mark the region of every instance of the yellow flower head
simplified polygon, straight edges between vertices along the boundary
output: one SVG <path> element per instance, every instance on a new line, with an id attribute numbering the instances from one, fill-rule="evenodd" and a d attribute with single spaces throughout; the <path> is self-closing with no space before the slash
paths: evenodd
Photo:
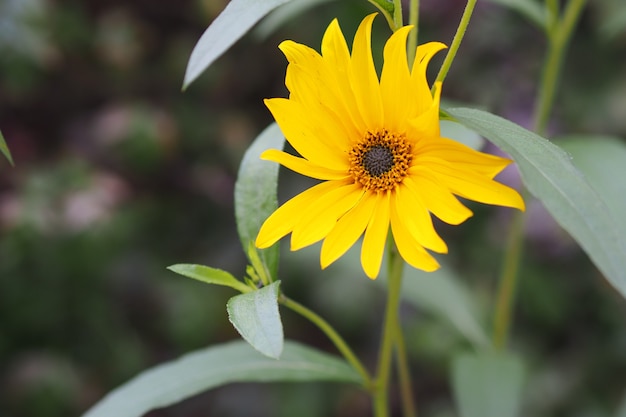
<path id="1" fill-rule="evenodd" d="M 265 101 L 287 140 L 300 155 L 296 156 L 277 150 L 266 150 L 261 157 L 279 163 L 296 172 L 323 181 L 288 201 L 274 212 L 263 224 L 255 242 L 258 248 L 267 248 L 291 232 L 291 250 L 297 250 L 322 240 L 321 267 L 325 268 L 339 258 L 364 234 L 361 252 L 361 263 L 366 275 L 373 279 L 378 275 L 390 226 L 399 253 L 408 264 L 426 271 L 436 270 L 440 265 L 426 249 L 445 254 L 448 248 L 433 227 L 431 213 L 446 223 L 459 225 L 473 214 L 454 195 L 474 201 L 524 209 L 524 202 L 516 191 L 492 179 L 512 161 L 476 151 L 457 142 L 440 136 L 439 117 L 439 102 L 441 83 L 435 83 L 433 95 L 426 79 L 426 68 L 433 55 L 446 46 L 433 41 L 418 47 L 412 68 L 407 64 L 406 41 L 412 26 L 402 27 L 391 36 L 384 48 L 382 73 L 379 80 L 372 57 L 371 40 L 373 14 L 366 17 L 359 26 L 350 52 L 337 21 L 333 20 L 324 34 L 320 54 L 307 46 L 290 41 L 281 42 L 280 48 L 288 60 L 286 85 L 290 92 L 289 98 L 273 98 Z"/>

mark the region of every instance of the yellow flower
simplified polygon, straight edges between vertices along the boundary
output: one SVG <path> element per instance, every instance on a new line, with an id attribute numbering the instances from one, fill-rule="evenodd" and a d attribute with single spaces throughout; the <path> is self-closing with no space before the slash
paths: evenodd
<path id="1" fill-rule="evenodd" d="M 439 253 L 447 253 L 447 246 L 434 229 L 430 213 L 448 224 L 459 225 L 473 214 L 454 195 L 479 202 L 524 209 L 524 202 L 516 191 L 492 179 L 512 161 L 480 152 L 439 135 L 439 102 L 441 83 L 436 83 L 432 94 L 425 75 L 428 61 L 446 45 L 434 42 L 419 46 L 411 70 L 407 61 L 406 42 L 411 26 L 402 27 L 391 36 L 384 48 L 384 63 L 379 81 L 371 53 L 372 14 L 364 19 L 356 32 L 351 53 L 336 19 L 331 22 L 324 35 L 320 54 L 307 46 L 286 40 L 280 46 L 288 61 L 286 83 L 290 97 L 264 100 L 287 140 L 301 157 L 273 149 L 263 152 L 262 159 L 275 161 L 296 172 L 322 181 L 283 204 L 264 222 L 256 239 L 256 247 L 267 248 L 291 232 L 291 250 L 297 250 L 322 240 L 321 267 L 325 268 L 339 258 L 364 234 L 361 251 L 361 264 L 366 275 L 373 279 L 378 275 L 390 226 L 399 253 L 411 266 L 427 271 L 437 270 L 439 264 L 426 249 Z"/>

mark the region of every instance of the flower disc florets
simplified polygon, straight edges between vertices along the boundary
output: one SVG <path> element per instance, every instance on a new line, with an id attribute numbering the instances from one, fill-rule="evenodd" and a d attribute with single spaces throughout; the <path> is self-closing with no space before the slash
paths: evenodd
<path id="1" fill-rule="evenodd" d="M 360 183 L 366 190 L 378 192 L 391 190 L 404 179 L 407 174 L 412 160 L 411 145 L 402 135 L 395 135 L 385 130 L 377 132 L 368 132 L 364 139 L 356 143 L 354 147 L 349 151 L 349 157 L 350 165 L 349 172 L 356 182 Z"/>

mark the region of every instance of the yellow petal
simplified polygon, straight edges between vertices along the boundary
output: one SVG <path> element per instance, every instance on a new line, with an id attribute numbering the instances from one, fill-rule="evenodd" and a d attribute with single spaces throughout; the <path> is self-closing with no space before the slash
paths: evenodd
<path id="1" fill-rule="evenodd" d="M 385 45 L 384 50 L 384 63 L 381 76 L 380 87 L 384 111 L 385 128 L 393 132 L 402 133 L 406 130 L 406 120 L 416 116 L 416 92 L 412 87 L 407 59 L 406 46 L 407 37 L 413 26 L 406 26 L 397 30 L 390 38 Z"/>
<path id="2" fill-rule="evenodd" d="M 358 109 L 356 99 L 352 91 L 350 82 L 351 72 L 351 60 L 350 55 L 345 38 L 339 26 L 337 19 L 334 19 L 328 27 L 323 37 L 321 50 L 325 65 L 325 69 L 323 73 L 323 77 L 328 80 L 331 91 L 335 91 L 339 100 L 343 103 L 342 106 L 343 111 L 356 130 L 363 134 L 367 127 Z"/>
<path id="3" fill-rule="evenodd" d="M 320 261 L 322 268 L 326 268 L 345 253 L 356 241 L 363 233 L 366 228 L 374 210 L 376 199 L 374 195 L 366 193 L 354 207 L 338 220 L 334 227 L 327 236 L 322 244 Z"/>
<path id="4" fill-rule="evenodd" d="M 404 179 L 403 184 L 415 193 L 419 192 L 427 209 L 441 220 L 452 225 L 459 225 L 473 215 L 472 211 L 459 202 L 455 196 L 445 187 L 435 182 L 427 175 L 422 174 L 408 177 Z"/>
<path id="5" fill-rule="evenodd" d="M 390 219 L 393 237 L 399 252 L 402 257 L 407 263 L 416 268 L 429 272 L 436 271 L 439 267 L 438 262 L 421 246 L 404 226 L 403 220 L 398 217 L 397 211 L 392 210 Z"/>
<path id="6" fill-rule="evenodd" d="M 355 184 L 348 184 L 330 191 L 325 194 L 316 200 L 309 206 L 303 214 L 298 224 L 295 225 L 291 238 L 291 250 L 294 251 L 310 245 L 324 238 L 335 225 L 338 219 L 355 206 L 363 194 L 363 188 Z"/>
<path id="7" fill-rule="evenodd" d="M 302 215 L 311 204 L 324 195 L 342 184 L 332 181 L 327 181 L 310 188 L 289 200 L 268 217 L 263 224 L 256 239 L 255 244 L 258 248 L 266 248 L 271 246 L 284 236 L 292 231 L 294 227 L 299 221 Z"/>
<path id="8" fill-rule="evenodd" d="M 401 184 L 396 190 L 394 194 L 394 201 L 393 208 L 397 210 L 398 218 L 402 220 L 407 230 L 415 239 L 420 245 L 439 253 L 447 253 L 447 245 L 435 231 L 430 214 L 421 199 L 421 193 L 417 193 L 405 184 Z"/>
<path id="9" fill-rule="evenodd" d="M 410 139 L 419 144 L 419 139 L 423 137 L 430 139 L 440 137 L 439 112 L 439 108 L 441 89 L 441 82 L 437 82 L 435 85 L 434 94 L 430 102 L 430 106 L 422 113 L 417 117 L 409 121 L 411 129 L 409 134 L 411 135 Z M 414 153 L 416 153 L 416 149 L 414 149 Z"/>
<path id="10" fill-rule="evenodd" d="M 429 140 L 423 141 L 417 144 L 415 151 L 416 156 L 414 160 L 415 165 L 420 165 L 423 158 L 436 158 L 446 161 L 461 170 L 470 170 L 479 174 L 493 178 L 513 161 L 497 156 L 477 151 L 451 139 L 444 138 L 440 138 L 436 140 Z"/>
<path id="11" fill-rule="evenodd" d="M 482 203 L 517 208 L 521 210 L 525 210 L 525 205 L 523 200 L 517 191 L 509 187 L 487 177 L 479 175 L 467 170 L 461 172 L 451 165 L 436 165 L 434 164 L 429 166 L 433 175 L 437 178 L 438 182 L 444 185 L 452 192 L 464 198 Z"/>
<path id="12" fill-rule="evenodd" d="M 390 193 L 379 193 L 376 198 L 375 207 L 366 229 L 361 250 L 361 263 L 365 273 L 371 279 L 376 279 L 379 273 L 382 260 L 389 227 Z"/>
<path id="13" fill-rule="evenodd" d="M 420 107 L 418 109 L 418 114 L 423 112 L 429 107 L 431 94 L 429 85 L 426 76 L 427 66 L 434 55 L 441 50 L 447 48 L 444 44 L 437 42 L 429 42 L 418 47 L 416 53 L 411 72 L 411 83 L 416 91 L 416 99 Z"/>
<path id="14" fill-rule="evenodd" d="M 332 138 L 337 137 L 337 133 L 325 129 L 328 125 L 314 121 L 313 115 L 298 102 L 280 98 L 265 99 L 266 105 L 272 113 L 276 121 L 287 140 L 304 158 L 315 164 L 327 167 L 334 170 L 346 170 L 350 167 L 346 154 L 332 142 Z"/>
<path id="15" fill-rule="evenodd" d="M 349 177 L 350 175 L 346 170 L 342 171 L 335 170 L 314 164 L 309 161 L 275 149 L 271 149 L 264 151 L 261 155 L 261 159 L 277 162 L 293 171 L 312 178 L 323 180 L 341 180 Z"/>
<path id="16" fill-rule="evenodd" d="M 359 26 L 355 35 L 353 44 L 351 60 L 350 84 L 352 88 L 356 102 L 368 130 L 373 131 L 383 128 L 383 111 L 378 78 L 372 55 L 371 42 L 371 28 L 376 12 L 365 17 Z"/>
<path id="17" fill-rule="evenodd" d="M 300 102 L 307 111 L 307 115 L 316 114 L 318 120 L 322 118 L 325 125 L 333 124 L 327 127 L 329 131 L 335 132 L 329 145 L 336 144 L 340 149 L 350 145 L 348 139 L 354 132 L 354 126 L 346 115 L 346 109 L 342 98 L 338 96 L 338 91 L 334 77 L 327 75 L 326 65 L 322 57 L 314 50 L 306 46 L 290 41 L 281 42 L 280 48 L 287 58 L 289 62 L 285 79 L 286 85 L 290 92 L 289 100 Z"/>

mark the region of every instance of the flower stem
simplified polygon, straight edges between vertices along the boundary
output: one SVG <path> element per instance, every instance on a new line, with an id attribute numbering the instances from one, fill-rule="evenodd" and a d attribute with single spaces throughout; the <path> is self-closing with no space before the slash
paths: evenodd
<path id="1" fill-rule="evenodd" d="M 399 321 L 397 324 L 395 334 L 395 343 L 397 359 L 397 364 L 400 386 L 400 391 L 403 405 L 404 417 L 417 417 L 417 412 L 413 396 L 412 384 L 404 339 L 401 327 Z"/>
<path id="2" fill-rule="evenodd" d="M 408 42 L 408 60 L 409 68 L 412 68 L 418 42 L 419 28 L 419 0 L 411 0 L 409 8 L 409 25 L 413 25 L 414 27 L 409 37 Z"/>
<path id="3" fill-rule="evenodd" d="M 477 0 L 468 0 L 458 27 L 451 45 L 437 76 L 436 82 L 443 82 L 455 57 L 465 33 L 473 12 Z"/>
<path id="4" fill-rule="evenodd" d="M 494 347 L 498 350 L 502 350 L 506 347 L 511 321 L 511 315 L 513 307 L 515 291 L 522 251 L 523 244 L 523 232 L 525 220 L 525 212 L 518 211 L 514 213 L 514 217 L 509 231 L 505 257 L 497 297 L 494 319 L 493 342 Z"/>
<path id="5" fill-rule="evenodd" d="M 534 131 L 540 135 L 544 135 L 552 108 L 565 53 L 576 23 L 587 0 L 570 0 L 561 19 L 558 18 L 558 4 L 555 0 L 546 2 L 550 18 L 546 32 L 548 37 L 549 44 L 538 94 L 534 117 Z M 521 212 L 515 214 L 509 235 L 503 269 L 498 292 L 495 311 L 493 340 L 494 346 L 498 349 L 503 349 L 506 345 L 510 326 L 516 283 L 521 257 L 525 213 Z"/>
<path id="6" fill-rule="evenodd" d="M 587 0 L 571 0 L 567 5 L 562 18 L 548 28 L 547 32 L 549 45 L 538 92 L 537 102 L 534 115 L 534 131 L 539 134 L 544 134 L 552 108 L 564 58 L 568 43 L 585 4 Z"/>
<path id="7" fill-rule="evenodd" d="M 346 360 L 356 371 L 363 379 L 365 387 L 368 388 L 371 386 L 371 377 L 363 365 L 340 335 L 335 331 L 333 327 L 316 313 L 304 306 L 282 294 L 278 300 L 281 304 L 304 317 L 317 326 L 320 330 L 326 334 Z"/>
<path id="8" fill-rule="evenodd" d="M 393 17 L 394 27 L 395 25 L 394 31 L 397 30 L 403 26 L 403 22 L 402 1 L 400 0 L 394 0 L 394 8 Z"/>
<path id="9" fill-rule="evenodd" d="M 400 327 L 398 321 L 398 312 L 402 280 L 402 273 L 404 264 L 402 259 L 397 252 L 394 245 L 389 244 L 388 271 L 388 291 L 382 342 L 379 354 L 377 374 L 375 383 L 374 402 L 374 417 L 385 417 L 389 416 L 388 392 L 392 358 L 394 344 L 397 340 L 396 334 Z"/>

